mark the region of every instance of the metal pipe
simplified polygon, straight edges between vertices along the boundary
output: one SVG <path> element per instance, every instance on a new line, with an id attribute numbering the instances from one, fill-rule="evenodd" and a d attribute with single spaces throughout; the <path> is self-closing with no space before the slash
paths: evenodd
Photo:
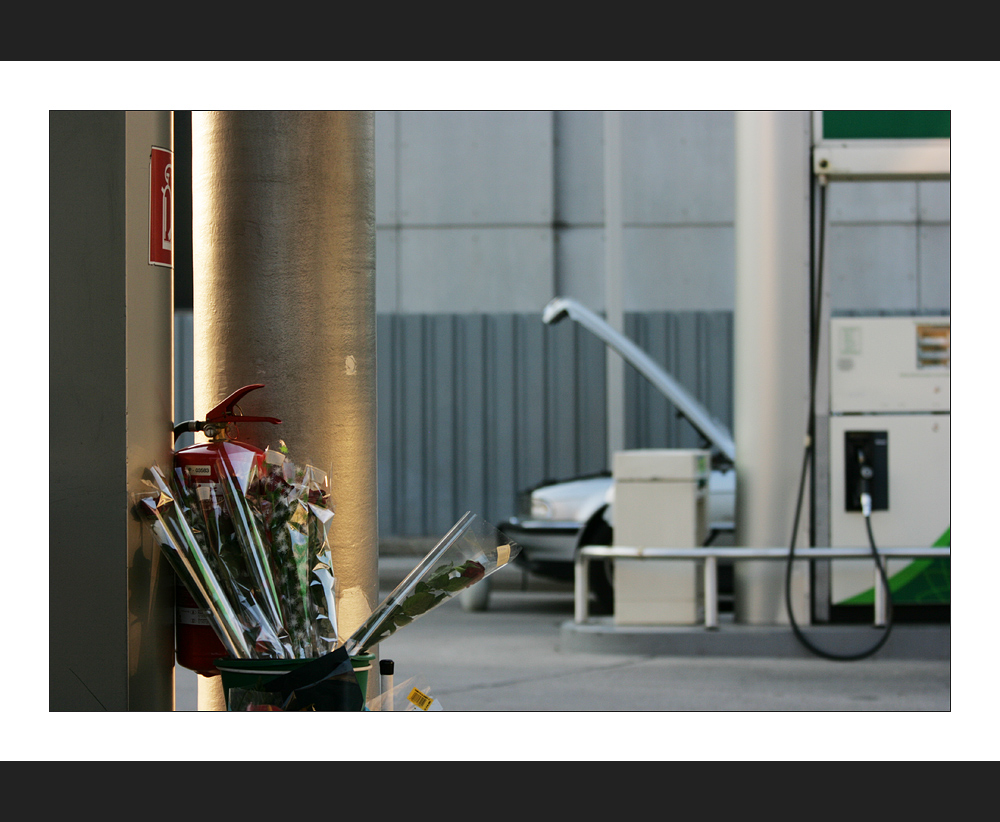
<path id="1" fill-rule="evenodd" d="M 743 560 L 786 560 L 789 555 L 788 547 L 715 547 L 693 548 L 611 546 L 595 545 L 580 547 L 579 552 L 590 558 L 702 559 L 712 556 L 722 559 Z M 805 547 L 795 549 L 795 559 L 872 559 L 871 549 L 863 547 Z M 893 547 L 879 547 L 878 552 L 881 557 L 901 558 L 950 558 L 950 547 L 919 546 L 915 547 Z"/>
<path id="2" fill-rule="evenodd" d="M 736 562 L 788 560 L 789 547 L 726 547 L 680 548 L 589 545 L 581 547 L 577 552 L 574 564 L 574 620 L 578 625 L 587 622 L 589 615 L 589 564 L 592 559 L 612 559 L 616 558 L 665 560 L 701 559 L 705 560 L 704 577 L 704 627 L 711 630 L 718 627 L 717 559 L 730 559 Z M 863 559 L 872 558 L 870 549 L 861 547 L 807 547 L 796 549 L 795 558 L 806 560 Z M 880 557 L 904 559 L 929 558 L 950 558 L 950 546 L 918 546 L 914 547 L 890 547 L 878 549 Z M 887 601 L 882 590 L 881 576 L 875 568 L 875 627 L 884 627 L 887 620 Z"/>
<path id="3" fill-rule="evenodd" d="M 604 165 L 605 255 L 605 307 L 608 323 L 618 332 L 624 331 L 623 210 L 622 169 L 622 113 L 608 110 L 604 115 Z M 610 352 L 606 352 L 607 452 L 609 462 L 614 453 L 624 449 L 625 435 L 624 387 L 625 372 L 624 363 Z"/>
<path id="4" fill-rule="evenodd" d="M 887 621 L 888 605 L 881 574 L 877 565 L 874 570 L 874 583 L 873 587 L 874 595 L 874 625 L 877 627 L 885 627 Z"/>
<path id="5" fill-rule="evenodd" d="M 581 624 L 587 621 L 589 614 L 589 570 L 590 554 L 583 550 L 579 550 L 576 555 L 574 562 L 574 619 L 576 623 Z"/>
<path id="6" fill-rule="evenodd" d="M 717 577 L 717 559 L 714 555 L 705 558 L 703 571 L 704 577 L 704 616 L 705 628 L 714 629 L 718 627 L 718 600 Z"/>
<path id="7" fill-rule="evenodd" d="M 329 534 L 339 590 L 338 629 L 346 637 L 362 624 L 377 604 L 377 514 L 374 169 L 374 120 L 372 112 L 288 111 L 209 111 L 192 113 L 195 413 L 199 417 L 238 387 L 260 382 L 266 387 L 246 399 L 242 413 L 281 417 L 282 425 L 241 424 L 240 438 L 262 447 L 284 439 L 295 462 L 310 463 L 327 472 L 335 513 Z"/>

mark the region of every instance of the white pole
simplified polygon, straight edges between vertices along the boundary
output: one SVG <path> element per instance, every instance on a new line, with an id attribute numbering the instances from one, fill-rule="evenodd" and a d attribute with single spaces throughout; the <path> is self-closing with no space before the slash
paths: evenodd
<path id="1" fill-rule="evenodd" d="M 754 111 L 736 113 L 736 200 L 735 221 L 736 276 L 734 333 L 735 347 L 734 436 L 737 460 L 736 545 L 751 547 L 789 544 L 808 424 L 810 253 L 810 113 L 805 111 Z M 788 624 L 784 593 L 785 568 L 780 563 L 740 562 L 735 571 L 735 618 L 739 623 Z M 808 622 L 807 575 L 795 576 L 792 601 L 797 623 Z M 804 505 L 797 545 L 807 546 L 809 513 Z"/>
<path id="2" fill-rule="evenodd" d="M 622 161 L 621 112 L 604 112 L 604 169 L 605 275 L 605 310 L 608 324 L 619 333 L 624 333 Z M 624 362 L 617 353 L 609 349 L 607 353 L 607 441 L 609 466 L 615 452 L 623 450 L 625 437 L 624 406 Z"/>

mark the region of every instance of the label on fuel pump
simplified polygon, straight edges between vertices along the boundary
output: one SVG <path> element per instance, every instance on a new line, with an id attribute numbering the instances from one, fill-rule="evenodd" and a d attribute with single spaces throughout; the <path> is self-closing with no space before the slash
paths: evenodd
<path id="1" fill-rule="evenodd" d="M 185 467 L 186 473 L 190 476 L 199 476 L 210 477 L 212 473 L 211 465 L 191 465 Z"/>

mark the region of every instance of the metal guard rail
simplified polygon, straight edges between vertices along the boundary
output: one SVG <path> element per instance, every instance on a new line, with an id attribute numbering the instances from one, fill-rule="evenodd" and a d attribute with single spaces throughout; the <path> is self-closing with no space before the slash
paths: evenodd
<path id="1" fill-rule="evenodd" d="M 574 573 L 574 621 L 579 625 L 588 621 L 589 581 L 589 567 L 591 559 L 691 559 L 704 561 L 704 628 L 715 629 L 718 625 L 717 564 L 719 559 L 747 560 L 788 560 L 789 547 L 769 548 L 720 547 L 684 548 L 640 547 L 591 545 L 580 547 L 576 555 Z M 794 560 L 872 559 L 871 549 L 862 547 L 829 548 L 825 547 L 804 547 L 795 549 Z M 877 549 L 882 559 L 950 558 L 950 547 L 889 547 Z M 884 626 L 887 618 L 887 605 L 877 566 L 873 562 L 875 600 L 874 607 L 875 615 L 874 624 L 878 627 Z"/>

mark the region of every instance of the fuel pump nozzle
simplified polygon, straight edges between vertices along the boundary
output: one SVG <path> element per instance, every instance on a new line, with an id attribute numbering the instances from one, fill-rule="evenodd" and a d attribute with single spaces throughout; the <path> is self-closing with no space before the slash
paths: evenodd
<path id="1" fill-rule="evenodd" d="M 870 482 L 874 474 L 873 468 L 866 463 L 865 454 L 863 450 L 859 449 L 857 453 L 859 465 L 859 500 L 862 512 L 865 517 L 870 517 L 872 509 L 872 499 L 870 491 Z"/>
<path id="2" fill-rule="evenodd" d="M 202 431 L 211 439 L 215 439 L 224 435 L 227 425 L 231 422 L 266 422 L 274 424 L 280 424 L 281 420 L 273 417 L 255 416 L 245 416 L 236 412 L 238 402 L 249 392 L 264 387 L 264 384 L 253 384 L 243 387 L 234 392 L 207 413 L 204 421 L 195 420 L 187 421 L 174 425 L 173 432 L 175 441 L 182 433 Z"/>

